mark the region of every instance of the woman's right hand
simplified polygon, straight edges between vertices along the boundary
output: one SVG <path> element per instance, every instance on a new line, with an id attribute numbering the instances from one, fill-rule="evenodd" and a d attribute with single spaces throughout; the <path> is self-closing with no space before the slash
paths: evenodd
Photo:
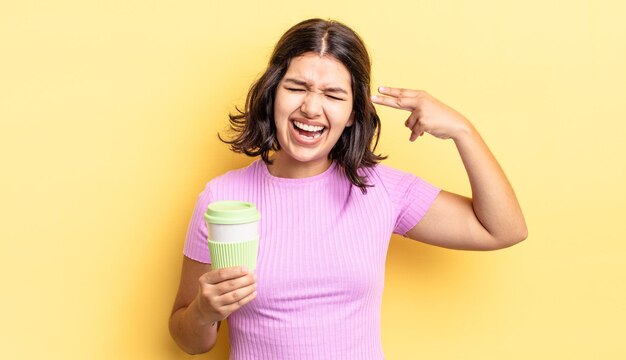
<path id="1" fill-rule="evenodd" d="M 232 313 L 251 301 L 256 297 L 256 276 L 244 267 L 235 266 L 227 268 L 215 269 L 203 274 L 199 279 L 199 291 L 196 299 L 198 308 L 204 319 L 212 323 L 226 319 Z"/>

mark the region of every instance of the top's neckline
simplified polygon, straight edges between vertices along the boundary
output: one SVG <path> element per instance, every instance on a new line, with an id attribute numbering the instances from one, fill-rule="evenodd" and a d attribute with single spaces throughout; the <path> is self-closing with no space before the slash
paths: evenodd
<path id="1" fill-rule="evenodd" d="M 307 177 L 301 178 L 288 178 L 275 176 L 270 173 L 267 165 L 262 159 L 256 160 L 264 176 L 270 180 L 274 182 L 285 184 L 302 184 L 315 182 L 322 181 L 330 177 L 334 173 L 337 166 L 336 161 L 332 161 L 331 165 L 323 172 L 319 174 Z"/>

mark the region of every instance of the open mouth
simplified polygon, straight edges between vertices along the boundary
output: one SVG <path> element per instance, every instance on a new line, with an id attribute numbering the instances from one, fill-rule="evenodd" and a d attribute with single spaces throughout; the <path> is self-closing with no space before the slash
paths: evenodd
<path id="1" fill-rule="evenodd" d="M 327 127 L 321 126 L 317 126 L 309 125 L 293 120 L 292 125 L 294 128 L 302 138 L 309 140 L 318 139 L 325 131 Z"/>

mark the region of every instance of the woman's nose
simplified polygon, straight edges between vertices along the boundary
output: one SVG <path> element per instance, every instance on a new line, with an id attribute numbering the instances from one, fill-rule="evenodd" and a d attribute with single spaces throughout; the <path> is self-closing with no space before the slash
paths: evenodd
<path id="1" fill-rule="evenodd" d="M 320 94 L 312 91 L 308 91 L 304 99 L 301 107 L 301 111 L 305 116 L 313 118 L 321 115 L 322 111 L 322 103 Z"/>

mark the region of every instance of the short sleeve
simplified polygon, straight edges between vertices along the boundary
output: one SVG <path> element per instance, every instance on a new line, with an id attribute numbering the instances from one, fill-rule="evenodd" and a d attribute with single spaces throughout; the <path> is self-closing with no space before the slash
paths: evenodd
<path id="1" fill-rule="evenodd" d="M 399 193 L 395 195 L 400 195 L 399 200 L 399 212 L 394 232 L 403 236 L 417 224 L 427 212 L 438 195 L 441 189 L 418 177 L 411 174 L 407 174 L 400 179 L 400 182 L 396 188 Z"/>
<path id="2" fill-rule="evenodd" d="M 417 224 L 423 217 L 429 209 L 441 190 L 423 179 L 410 173 L 393 168 L 379 163 L 376 168 L 376 172 L 386 191 L 393 206 L 395 223 L 394 224 L 393 232 L 403 236 Z"/>
<path id="3" fill-rule="evenodd" d="M 200 262 L 211 264 L 211 259 L 208 247 L 208 231 L 206 223 L 204 219 L 204 214 L 211 200 L 211 193 L 208 184 L 205 189 L 199 195 L 190 221 L 188 226 L 183 253 L 187 257 Z"/>

